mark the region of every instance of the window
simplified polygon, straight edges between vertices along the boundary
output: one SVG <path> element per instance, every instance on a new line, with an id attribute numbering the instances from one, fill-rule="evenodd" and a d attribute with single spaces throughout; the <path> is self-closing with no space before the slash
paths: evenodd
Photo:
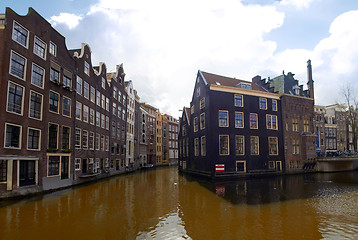
<path id="1" fill-rule="evenodd" d="M 199 156 L 199 138 L 195 138 L 194 141 L 194 156 Z"/>
<path id="2" fill-rule="evenodd" d="M 299 154 L 300 152 L 300 144 L 298 139 L 292 139 L 292 142 L 293 154 Z"/>
<path id="3" fill-rule="evenodd" d="M 294 118 L 292 118 L 292 131 L 298 131 L 298 118 L 296 117 Z"/>
<path id="4" fill-rule="evenodd" d="M 25 72 L 26 66 L 26 59 L 20 55 L 12 51 L 11 50 L 11 55 L 10 70 L 10 74 L 11 74 L 23 80 L 25 80 L 25 78 L 26 70 Z"/>
<path id="5" fill-rule="evenodd" d="M 96 112 L 96 126 L 98 126 L 99 128 L 100 124 L 100 113 L 98 112 Z"/>
<path id="6" fill-rule="evenodd" d="M 5 131 L 5 148 L 13 148 L 20 149 L 21 147 L 22 127 L 18 125 L 15 125 L 7 123 L 5 125 L 6 130 Z"/>
<path id="7" fill-rule="evenodd" d="M 23 87 L 12 82 L 9 82 L 8 89 L 7 109 L 8 112 L 10 112 L 22 115 L 23 113 L 23 103 L 24 89 Z"/>
<path id="8" fill-rule="evenodd" d="M 102 109 L 105 109 L 105 98 L 104 94 L 101 94 L 101 105 Z"/>
<path id="9" fill-rule="evenodd" d="M 193 121 L 194 121 L 194 132 L 197 132 L 198 130 L 198 119 L 196 116 Z"/>
<path id="10" fill-rule="evenodd" d="M 118 91 L 116 86 L 114 86 L 113 89 L 113 95 L 114 99 L 117 99 L 118 95 L 117 97 L 117 93 Z"/>
<path id="11" fill-rule="evenodd" d="M 203 109 L 205 106 L 205 97 L 203 97 L 200 101 L 200 109 Z"/>
<path id="12" fill-rule="evenodd" d="M 113 115 L 116 116 L 117 112 L 116 113 L 117 109 L 117 104 L 115 103 L 113 103 L 112 110 Z"/>
<path id="13" fill-rule="evenodd" d="M 121 102 L 122 93 L 119 91 L 118 92 L 118 101 Z"/>
<path id="14" fill-rule="evenodd" d="M 235 128 L 243 128 L 244 126 L 244 122 L 243 113 L 241 112 L 235 112 Z"/>
<path id="15" fill-rule="evenodd" d="M 71 78 L 65 75 L 63 75 L 63 84 L 65 88 L 71 88 L 71 84 L 72 86 L 71 82 L 72 82 Z"/>
<path id="16" fill-rule="evenodd" d="M 104 139 L 105 139 L 103 134 L 102 136 L 101 134 L 100 145 L 100 150 L 103 151 L 105 150 L 105 146 Z"/>
<path id="17" fill-rule="evenodd" d="M 251 155 L 258 155 L 259 153 L 259 137 L 257 136 L 251 136 L 250 139 L 250 149 Z"/>
<path id="18" fill-rule="evenodd" d="M 89 140 L 88 145 L 90 146 L 88 146 L 90 150 L 93 150 L 94 148 L 94 133 L 93 132 L 89 132 Z"/>
<path id="19" fill-rule="evenodd" d="M 251 89 L 251 84 L 249 83 L 244 83 L 242 82 L 238 84 L 237 87 L 240 88 L 247 89 Z"/>
<path id="20" fill-rule="evenodd" d="M 104 130 L 105 126 L 105 115 L 103 114 L 101 114 L 101 128 L 103 128 Z"/>
<path id="21" fill-rule="evenodd" d="M 219 127 L 226 127 L 230 126 L 228 124 L 228 111 L 220 110 L 219 111 Z"/>
<path id="22" fill-rule="evenodd" d="M 200 95 L 200 87 L 197 87 L 196 92 L 197 97 L 201 96 Z"/>
<path id="23" fill-rule="evenodd" d="M 205 129 L 205 113 L 202 113 L 200 116 L 200 127 L 201 131 L 203 129 Z"/>
<path id="24" fill-rule="evenodd" d="M 234 105 L 238 107 L 243 107 L 243 97 L 244 96 L 235 94 L 234 97 Z"/>
<path id="25" fill-rule="evenodd" d="M 89 109 L 87 105 L 83 105 L 83 121 L 88 123 L 88 121 Z"/>
<path id="26" fill-rule="evenodd" d="M 87 99 L 89 99 L 89 84 L 85 81 L 83 81 L 83 96 Z"/>
<path id="27" fill-rule="evenodd" d="M 87 149 L 88 147 L 88 132 L 87 130 L 83 130 L 82 133 L 82 147 L 83 149 Z"/>
<path id="28" fill-rule="evenodd" d="M 59 94 L 58 94 L 54 92 L 50 91 L 49 100 L 49 109 L 51 112 L 58 113 L 59 111 L 59 103 L 58 105 L 59 99 Z"/>
<path id="29" fill-rule="evenodd" d="M 82 103 L 81 103 L 77 101 L 76 102 L 76 119 L 81 120 L 82 118 Z"/>
<path id="30" fill-rule="evenodd" d="M 106 89 L 106 79 L 102 77 L 101 85 L 103 89 Z"/>
<path id="31" fill-rule="evenodd" d="M 86 73 L 89 77 L 90 72 L 89 74 L 89 68 L 90 68 L 89 64 L 85 61 L 84 62 L 84 73 Z"/>
<path id="32" fill-rule="evenodd" d="M 0 160 L 0 182 L 6 182 L 7 180 L 7 161 L 5 160 Z"/>
<path id="33" fill-rule="evenodd" d="M 94 109 L 90 108 L 89 113 L 89 120 L 90 124 L 94 125 L 95 112 Z"/>
<path id="34" fill-rule="evenodd" d="M 61 82 L 58 80 L 60 80 L 59 73 L 60 75 L 59 71 L 53 68 L 50 68 L 50 81 L 55 82 L 53 83 L 57 83 Z"/>
<path id="35" fill-rule="evenodd" d="M 255 113 L 250 113 L 250 129 L 258 129 L 258 115 Z"/>
<path id="36" fill-rule="evenodd" d="M 304 132 L 310 132 L 309 120 L 308 119 L 304 119 Z"/>
<path id="37" fill-rule="evenodd" d="M 235 151 L 236 155 L 243 155 L 245 154 L 244 143 L 244 136 L 242 135 L 236 135 L 235 138 Z"/>
<path id="38" fill-rule="evenodd" d="M 262 109 L 266 110 L 267 108 L 267 99 L 265 98 L 259 98 L 259 108 Z"/>
<path id="39" fill-rule="evenodd" d="M 100 134 L 98 133 L 96 133 L 96 137 L 95 142 L 96 146 L 96 150 L 100 150 Z"/>
<path id="40" fill-rule="evenodd" d="M 109 118 L 110 117 L 106 116 L 105 123 L 105 129 L 109 130 Z"/>
<path id="41" fill-rule="evenodd" d="M 101 94 L 97 89 L 96 102 L 97 106 L 101 106 Z"/>
<path id="42" fill-rule="evenodd" d="M 206 156 L 206 136 L 201 136 L 201 156 Z"/>
<path id="43" fill-rule="evenodd" d="M 44 69 L 33 63 L 32 66 L 32 70 L 31 83 L 36 86 L 38 87 L 43 88 L 44 79 L 45 73 Z"/>
<path id="44" fill-rule="evenodd" d="M 60 171 L 60 156 L 49 156 L 48 159 L 48 176 L 56 176 L 60 174 L 59 169 Z"/>
<path id="45" fill-rule="evenodd" d="M 76 149 L 80 149 L 81 147 L 81 129 L 77 128 L 75 130 L 75 147 Z"/>
<path id="46" fill-rule="evenodd" d="M 81 170 L 81 158 L 76 158 L 75 161 L 75 169 L 76 171 Z"/>
<path id="47" fill-rule="evenodd" d="M 40 120 L 42 119 L 42 106 L 43 96 L 40 94 L 36 92 L 32 91 L 30 91 L 30 100 L 29 113 L 29 117 L 32 118 Z"/>
<path id="48" fill-rule="evenodd" d="M 82 85 L 83 83 L 82 79 L 78 76 L 77 75 L 76 82 L 76 92 L 81 95 L 82 95 Z"/>
<path id="49" fill-rule="evenodd" d="M 267 129 L 271 129 L 276 130 L 278 129 L 277 118 L 277 116 L 273 115 L 266 115 L 266 123 Z"/>
<path id="50" fill-rule="evenodd" d="M 57 48 L 57 46 L 52 42 L 50 42 L 49 47 L 49 53 L 53 55 L 54 56 L 56 56 Z"/>
<path id="51" fill-rule="evenodd" d="M 246 172 L 246 161 L 236 161 L 236 171 L 239 172 Z"/>
<path id="52" fill-rule="evenodd" d="M 63 111 L 62 113 L 64 116 L 71 117 L 71 99 L 64 96 L 63 97 Z"/>
<path id="53" fill-rule="evenodd" d="M 28 46 L 28 37 L 29 33 L 27 29 L 26 29 L 16 22 L 14 20 L 13 27 L 12 39 L 17 42 L 23 46 L 27 48 Z"/>
<path id="54" fill-rule="evenodd" d="M 42 40 L 35 36 L 34 43 L 34 48 L 33 50 L 34 54 L 35 54 L 44 59 L 46 58 L 46 51 L 47 47 L 45 43 Z"/>
<path id="55" fill-rule="evenodd" d="M 109 111 L 109 98 L 105 97 L 106 103 L 105 102 L 105 107 L 106 111 L 110 112 Z"/>
<path id="56" fill-rule="evenodd" d="M 229 155 L 229 135 L 219 135 L 219 155 Z"/>
<path id="57" fill-rule="evenodd" d="M 65 126 L 62 126 L 62 149 L 70 149 L 70 128 Z"/>
<path id="58" fill-rule="evenodd" d="M 193 104 L 191 107 L 191 114 L 194 114 L 195 110 L 195 106 Z"/>
<path id="59" fill-rule="evenodd" d="M 273 111 L 277 111 L 277 100 L 272 99 L 272 109 Z"/>
<path id="60" fill-rule="evenodd" d="M 278 155 L 278 138 L 276 137 L 268 137 L 269 151 L 269 155 Z"/>
<path id="61" fill-rule="evenodd" d="M 56 124 L 49 123 L 49 128 L 48 139 L 49 137 L 48 144 L 48 148 L 51 149 L 57 149 L 58 147 L 58 125 Z"/>
<path id="62" fill-rule="evenodd" d="M 105 136 L 105 151 L 109 151 L 109 136 Z"/>
<path id="63" fill-rule="evenodd" d="M 112 120 L 112 128 L 111 126 L 112 134 L 112 138 L 115 138 L 116 136 L 116 121 L 114 120 Z"/>
<path id="64" fill-rule="evenodd" d="M 95 88 L 91 86 L 90 89 L 90 101 L 94 103 L 95 103 Z"/>

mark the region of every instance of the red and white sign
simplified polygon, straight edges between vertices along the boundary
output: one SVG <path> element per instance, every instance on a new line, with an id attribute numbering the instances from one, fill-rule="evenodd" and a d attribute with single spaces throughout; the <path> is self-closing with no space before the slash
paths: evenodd
<path id="1" fill-rule="evenodd" d="M 225 164 L 216 164 L 215 169 L 216 172 L 225 172 Z"/>

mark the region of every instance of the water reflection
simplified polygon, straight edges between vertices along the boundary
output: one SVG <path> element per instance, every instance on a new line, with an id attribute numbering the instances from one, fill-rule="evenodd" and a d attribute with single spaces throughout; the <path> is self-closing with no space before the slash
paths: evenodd
<path id="1" fill-rule="evenodd" d="M 322 174 L 301 175 L 260 179 L 241 180 L 225 183 L 213 183 L 178 175 L 176 168 L 165 168 L 131 175 L 121 176 L 97 183 L 47 195 L 43 197 L 24 200 L 0 208 L 0 239 L 22 239 L 26 238 L 41 239 L 161 239 L 339 239 L 343 238 L 354 239 L 358 237 L 358 173 Z"/>

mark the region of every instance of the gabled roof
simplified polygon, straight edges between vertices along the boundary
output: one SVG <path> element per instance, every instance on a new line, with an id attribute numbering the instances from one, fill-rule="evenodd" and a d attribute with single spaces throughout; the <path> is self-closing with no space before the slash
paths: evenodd
<path id="1" fill-rule="evenodd" d="M 232 87 L 237 87 L 237 85 L 241 83 L 250 84 L 252 90 L 263 91 L 267 92 L 265 89 L 258 85 L 253 82 L 249 81 L 242 80 L 234 78 L 227 77 L 214 74 L 201 71 L 200 71 L 202 76 L 203 76 L 208 84 L 213 85 L 220 85 Z"/>

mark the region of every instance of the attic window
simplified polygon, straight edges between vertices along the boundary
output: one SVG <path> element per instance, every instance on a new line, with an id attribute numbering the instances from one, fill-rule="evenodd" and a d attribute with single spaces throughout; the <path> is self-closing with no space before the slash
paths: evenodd
<path id="1" fill-rule="evenodd" d="M 249 89 L 251 89 L 251 84 L 247 83 L 240 83 L 236 85 L 238 88 Z"/>
<path id="2" fill-rule="evenodd" d="M 300 95 L 300 89 L 298 88 L 295 89 L 295 94 L 298 95 Z"/>

